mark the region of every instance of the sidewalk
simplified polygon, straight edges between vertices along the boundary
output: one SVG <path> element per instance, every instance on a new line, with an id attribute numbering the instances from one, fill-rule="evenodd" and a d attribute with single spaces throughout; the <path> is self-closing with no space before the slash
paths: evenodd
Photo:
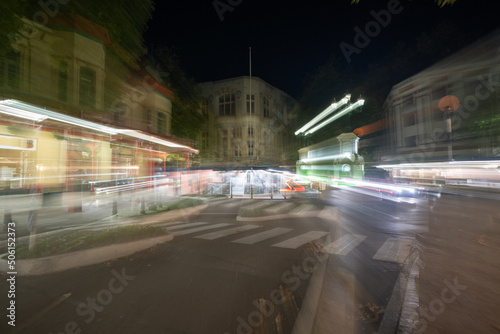
<path id="1" fill-rule="evenodd" d="M 105 195 L 78 194 L 78 204 L 81 204 L 81 211 L 75 212 L 70 212 L 71 197 L 66 193 L 60 194 L 60 198 L 55 198 L 42 202 L 41 195 L 37 197 L 35 206 L 33 206 L 29 195 L 23 196 L 2 196 L 0 210 L 2 225 L 0 233 L 0 242 L 6 240 L 5 220 L 8 219 L 5 215 L 6 211 L 10 212 L 11 218 L 15 225 L 17 239 L 30 235 L 29 227 L 30 217 L 36 210 L 36 227 L 38 233 L 45 233 L 61 229 L 87 227 L 96 225 L 100 226 L 126 223 L 134 218 L 141 218 L 141 210 L 147 210 L 154 204 L 163 206 L 186 197 L 172 196 L 156 196 L 147 190 L 139 191 L 141 192 Z"/>
<path id="2" fill-rule="evenodd" d="M 148 225 L 174 221 L 182 222 L 206 208 L 207 204 L 193 206 L 171 210 L 161 211 L 160 205 L 164 206 L 182 199 L 189 199 L 189 196 L 175 197 L 164 197 L 159 201 L 145 203 L 144 208 L 139 201 L 134 201 L 132 196 L 121 196 L 109 200 L 103 200 L 99 203 L 92 199 L 83 204 L 81 212 L 68 212 L 68 206 L 39 207 L 37 220 L 38 232 L 35 237 L 40 240 L 53 234 L 58 239 L 60 232 L 82 229 L 97 229 L 120 226 L 131 224 Z M 111 244 L 47 257 L 32 259 L 22 259 L 16 261 L 16 272 L 20 275 L 41 275 L 99 263 L 123 257 L 173 239 L 173 233 L 166 233 L 155 237 L 141 238 L 125 242 Z M 28 229 L 28 223 L 30 211 L 17 208 L 12 212 L 12 219 L 16 233 L 15 239 L 17 243 L 21 241 L 32 241 Z M 0 254 L 0 272 L 9 272 L 6 254 Z M 7 233 L 5 229 L 0 235 L 0 248 L 7 249 Z M 145 215 L 139 212 L 149 205 L 159 205 L 159 211 L 151 210 Z M 113 214 L 114 210 L 118 214 Z M 116 200 L 116 204 L 112 203 Z"/>
<path id="3" fill-rule="evenodd" d="M 438 203 L 432 210 L 429 217 L 429 232 L 416 237 L 421 250 L 419 256 L 419 274 L 416 278 L 416 291 L 420 305 L 407 321 L 413 325 L 413 333 L 500 333 L 500 280 L 500 214 L 497 201 L 476 201 L 468 206 L 468 198 L 462 198 L 463 207 L 452 206 L 445 203 Z"/>

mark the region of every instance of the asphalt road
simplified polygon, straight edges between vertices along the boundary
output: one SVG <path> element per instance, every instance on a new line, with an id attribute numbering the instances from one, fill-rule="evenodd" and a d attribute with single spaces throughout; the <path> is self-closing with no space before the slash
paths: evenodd
<path id="1" fill-rule="evenodd" d="M 252 333 L 290 333 L 307 290 L 313 265 L 306 264 L 305 259 L 322 255 L 334 264 L 334 268 L 343 274 L 354 297 L 352 314 L 346 315 L 354 320 L 353 331 L 357 333 L 372 333 L 377 331 L 392 295 L 395 284 L 417 234 L 428 233 L 431 208 L 446 203 L 452 206 L 456 196 L 421 198 L 413 205 L 398 203 L 353 192 L 336 190 L 322 193 L 322 199 L 310 200 L 305 204 L 337 209 L 325 211 L 318 217 L 301 217 L 242 222 L 235 219 L 245 206 L 264 202 L 275 205 L 285 202 L 281 200 L 224 199 L 213 201 L 207 209 L 187 222 L 170 223 L 169 227 L 175 235 L 174 240 L 138 254 L 111 262 L 38 277 L 16 277 L 16 333 Z M 2 277 L 0 287 L 4 301 L 8 289 L 6 277 Z M 10 329 L 4 320 L 1 325 L 2 333 Z M 295 204 L 290 210 L 295 209 L 305 202 Z"/>

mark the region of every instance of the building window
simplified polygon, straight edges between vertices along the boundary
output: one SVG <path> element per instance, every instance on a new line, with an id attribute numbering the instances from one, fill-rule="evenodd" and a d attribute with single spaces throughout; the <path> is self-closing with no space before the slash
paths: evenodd
<path id="1" fill-rule="evenodd" d="M 235 149 L 235 154 L 234 152 L 235 157 L 240 157 L 242 156 L 241 147 L 239 144 L 236 144 Z"/>
<path id="2" fill-rule="evenodd" d="M 114 124 L 117 125 L 124 125 L 127 111 L 127 106 L 123 103 L 120 102 L 116 104 L 116 105 L 113 109 L 113 116 Z"/>
<path id="3" fill-rule="evenodd" d="M 410 107 L 414 105 L 413 95 L 411 94 L 407 95 L 402 98 L 402 108 L 405 109 Z"/>
<path id="4" fill-rule="evenodd" d="M 81 107 L 86 108 L 95 108 L 96 100 L 96 72 L 88 67 L 80 67 L 79 94 L 79 103 Z"/>
<path id="5" fill-rule="evenodd" d="M 222 138 L 223 154 L 225 158 L 226 157 L 228 156 L 228 141 L 229 143 L 228 136 L 228 130 L 223 130 L 222 135 L 223 135 Z"/>
<path id="6" fill-rule="evenodd" d="M 157 115 L 158 119 L 157 124 L 158 134 L 166 135 L 166 116 L 164 113 L 160 112 L 159 111 Z"/>
<path id="7" fill-rule="evenodd" d="M 208 140 L 209 136 L 208 135 L 208 131 L 204 131 L 203 133 L 202 131 L 202 136 L 201 149 L 203 150 L 207 150 L 208 148 Z"/>
<path id="8" fill-rule="evenodd" d="M 68 65 L 66 61 L 60 61 L 58 67 L 58 100 L 65 102 L 67 101 L 67 84 L 68 69 Z"/>
<path id="9" fill-rule="evenodd" d="M 254 143 L 253 141 L 249 141 L 247 142 L 248 152 L 248 156 L 253 156 L 254 154 Z"/>
<path id="10" fill-rule="evenodd" d="M 20 87 L 20 52 L 12 50 L 6 56 L 0 69 L 1 73 L 0 74 L 0 78 L 2 81 L 0 85 L 6 88 L 18 90 Z"/>
<path id="11" fill-rule="evenodd" d="M 241 139 L 242 135 L 242 132 L 241 127 L 237 126 L 238 127 L 233 128 L 233 137 L 237 139 Z"/>
<path id="12" fill-rule="evenodd" d="M 407 127 L 412 126 L 416 124 L 416 113 L 414 112 L 404 116 L 404 126 Z"/>
<path id="13" fill-rule="evenodd" d="M 248 137 L 253 137 L 254 135 L 254 130 L 253 126 L 249 126 L 248 129 Z"/>
<path id="14" fill-rule="evenodd" d="M 266 117 L 270 117 L 270 104 L 269 99 L 268 97 L 264 97 L 263 100 L 263 116 Z"/>
<path id="15" fill-rule="evenodd" d="M 252 114 L 256 113 L 255 112 L 255 96 L 253 95 L 252 94 L 250 98 L 250 96 L 248 93 L 246 96 L 246 107 L 247 113 Z"/>
<path id="16" fill-rule="evenodd" d="M 410 136 L 405 138 L 405 147 L 416 147 L 417 145 L 417 137 L 415 136 Z"/>
<path id="17" fill-rule="evenodd" d="M 234 116 L 235 114 L 235 94 L 224 94 L 219 97 L 219 115 L 222 116 Z"/>
<path id="18" fill-rule="evenodd" d="M 151 110 L 147 110 L 146 115 L 146 121 L 147 131 L 151 132 L 153 128 L 153 115 L 152 117 L 153 111 Z"/>
<path id="19" fill-rule="evenodd" d="M 440 100 L 442 97 L 446 96 L 446 87 L 444 86 L 443 86 L 436 88 L 432 93 L 432 99 L 435 100 Z"/>
<path id="20" fill-rule="evenodd" d="M 201 110 L 202 112 L 203 117 L 207 119 L 208 119 L 208 100 L 205 99 L 202 104 Z"/>

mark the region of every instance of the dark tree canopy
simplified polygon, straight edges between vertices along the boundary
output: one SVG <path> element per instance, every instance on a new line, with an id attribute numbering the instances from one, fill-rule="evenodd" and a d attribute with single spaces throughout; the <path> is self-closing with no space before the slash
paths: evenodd
<path id="1" fill-rule="evenodd" d="M 351 93 L 351 101 L 355 101 L 360 97 L 365 99 L 365 104 L 360 112 L 353 113 L 350 117 L 351 129 L 372 123 L 384 117 L 383 105 L 392 87 L 396 84 L 413 75 L 474 41 L 474 36 L 460 31 L 452 22 L 443 22 L 432 30 L 422 33 L 410 44 L 400 42 L 396 44 L 381 59 L 371 62 L 366 70 L 361 72 L 352 66 L 347 66 L 344 60 L 335 55 L 325 64 L 321 66 L 307 78 L 299 101 L 303 110 L 300 119 L 299 123 L 304 124 L 327 107 L 335 98 L 340 99 L 347 93 Z M 327 130 L 321 131 L 316 135 L 317 141 L 335 136 L 345 131 L 345 116 L 328 126 Z"/>
<path id="2" fill-rule="evenodd" d="M 111 40 L 110 48 L 126 63 L 132 67 L 136 67 L 140 58 L 147 52 L 143 39 L 143 35 L 147 28 L 147 24 L 151 18 L 154 7 L 154 0 L 102 0 L 70 1 L 64 4 L 55 1 L 50 3 L 36 0 L 18 0 L 14 1 L 0 1 L 0 8 L 2 15 L 0 22 L 0 52 L 8 50 L 12 41 L 12 36 L 18 32 L 22 26 L 21 16 L 32 20 L 36 13 L 42 13 L 46 18 L 54 17 L 59 13 L 71 13 L 78 14 L 102 26 L 107 29 Z M 47 6 L 45 9 L 42 5 Z"/>
<path id="3" fill-rule="evenodd" d="M 195 140 L 203 125 L 203 120 L 199 111 L 203 100 L 199 92 L 195 81 L 185 73 L 182 69 L 179 58 L 175 51 L 166 47 L 160 47 L 153 51 L 153 56 L 148 58 L 144 64 L 149 64 L 166 75 L 162 76 L 165 82 L 161 82 L 174 92 L 175 96 L 172 107 L 172 134 L 179 137 Z"/>

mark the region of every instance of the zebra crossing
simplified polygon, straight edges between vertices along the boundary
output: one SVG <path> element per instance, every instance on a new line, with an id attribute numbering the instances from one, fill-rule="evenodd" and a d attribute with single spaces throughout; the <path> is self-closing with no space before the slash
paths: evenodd
<path id="1" fill-rule="evenodd" d="M 362 242 L 366 239 L 366 236 L 358 235 L 348 234 L 325 246 L 321 251 L 324 253 L 334 254 L 341 255 L 346 255 Z"/>
<path id="2" fill-rule="evenodd" d="M 317 210 L 317 206 L 310 204 L 299 204 L 292 202 L 288 202 L 272 201 L 257 199 L 259 200 L 239 199 L 217 199 L 210 202 L 211 205 L 216 205 L 226 210 L 232 210 L 237 209 L 241 211 L 261 209 L 268 214 L 277 214 L 281 212 L 300 213 Z"/>
<path id="3" fill-rule="evenodd" d="M 242 225 L 227 223 L 220 223 L 214 224 L 206 222 L 194 222 L 188 223 L 176 222 L 172 222 L 164 225 L 165 229 L 170 232 L 175 236 L 184 236 L 193 235 L 195 239 L 214 240 L 226 237 L 232 237 L 235 239 L 228 241 L 234 244 L 248 245 L 252 245 L 275 238 L 293 234 L 294 228 L 276 227 L 272 228 L 256 225 Z M 406 263 L 411 250 L 412 239 L 407 239 L 388 238 L 378 250 L 372 258 L 375 260 L 399 263 Z M 335 255 L 346 256 L 367 239 L 368 237 L 364 235 L 354 234 L 346 234 L 323 246 L 320 252 Z M 309 231 L 299 235 L 291 236 L 286 239 L 270 245 L 273 247 L 289 249 L 296 249 L 309 243 L 323 238 L 329 234 L 329 232 L 323 231 Z M 251 232 L 253 234 L 238 237 L 239 233 Z"/>

